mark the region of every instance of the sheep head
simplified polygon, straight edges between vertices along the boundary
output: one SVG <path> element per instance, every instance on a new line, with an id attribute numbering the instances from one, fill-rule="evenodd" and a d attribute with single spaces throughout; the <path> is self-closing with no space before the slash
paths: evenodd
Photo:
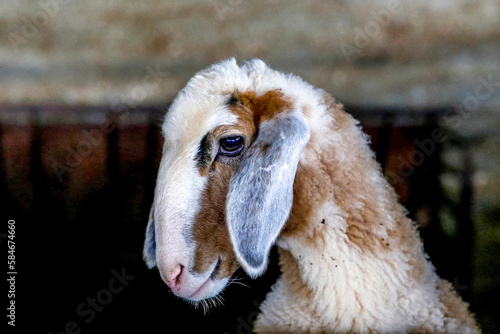
<path id="1" fill-rule="evenodd" d="M 302 151 L 309 139 L 309 130 L 301 111 L 295 108 L 293 99 L 276 86 L 264 84 L 266 77 L 281 74 L 270 69 L 261 60 L 253 60 L 240 67 L 232 59 L 212 66 L 194 76 L 177 96 L 166 115 L 162 128 L 165 141 L 156 186 L 154 200 L 146 233 L 144 257 L 149 267 L 157 266 L 163 279 L 176 295 L 192 301 L 199 301 L 216 295 L 224 289 L 233 273 L 241 266 L 252 278 L 260 275 L 266 270 L 268 253 L 288 218 L 293 203 L 293 182 Z"/>

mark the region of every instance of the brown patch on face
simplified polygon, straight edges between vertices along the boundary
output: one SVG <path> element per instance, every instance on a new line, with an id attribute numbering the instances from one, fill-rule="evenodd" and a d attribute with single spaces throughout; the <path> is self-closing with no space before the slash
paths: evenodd
<path id="1" fill-rule="evenodd" d="M 292 104 L 290 100 L 284 97 L 284 95 L 280 90 L 276 90 L 271 90 L 260 96 L 256 96 L 256 92 L 252 91 L 249 91 L 237 94 L 238 99 L 242 105 L 252 112 L 255 126 L 258 127 L 264 121 L 270 119 L 283 112 L 292 111 Z"/>
<path id="2" fill-rule="evenodd" d="M 254 91 L 248 91 L 241 93 L 237 93 L 232 96 L 229 102 L 229 108 L 233 114 L 238 115 L 238 123 L 230 126 L 220 127 L 220 132 L 230 129 L 235 129 L 244 134 L 250 142 L 249 143 L 253 142 L 258 134 L 258 128 L 263 121 L 270 119 L 283 112 L 287 112 L 292 110 L 292 103 L 284 95 L 280 90 L 272 90 L 258 97 Z"/>
<path id="3" fill-rule="evenodd" d="M 200 273 L 205 273 L 216 260 L 220 257 L 220 266 L 216 276 L 218 278 L 228 277 L 234 273 L 239 267 L 231 243 L 228 230 L 225 221 L 225 207 L 230 178 L 235 169 L 218 162 L 213 172 L 208 177 L 207 186 L 202 196 L 201 203 L 201 207 L 196 217 L 192 233 L 197 246 L 194 260 L 193 271 Z"/>
<path id="4" fill-rule="evenodd" d="M 216 274 L 217 278 L 230 277 L 239 267 L 232 246 L 225 219 L 226 215 L 225 210 L 227 194 L 231 177 L 236 170 L 239 162 L 238 158 L 230 158 L 234 163 L 225 162 L 217 159 L 208 163 L 197 163 L 200 174 L 208 178 L 206 187 L 201 197 L 201 207 L 195 219 L 192 232 L 197 246 L 192 270 L 198 273 L 205 273 L 213 263 L 220 259 L 220 265 Z M 249 91 L 233 95 L 229 101 L 228 106 L 232 112 L 239 117 L 237 124 L 220 126 L 207 134 L 199 147 L 211 147 L 218 144 L 218 140 L 228 133 L 237 133 L 244 136 L 248 147 L 255 139 L 258 134 L 258 128 L 261 122 L 271 118 L 280 113 L 291 109 L 291 102 L 286 99 L 280 90 L 274 90 L 257 97 L 255 92 Z M 206 154 L 200 154 L 201 158 Z"/>

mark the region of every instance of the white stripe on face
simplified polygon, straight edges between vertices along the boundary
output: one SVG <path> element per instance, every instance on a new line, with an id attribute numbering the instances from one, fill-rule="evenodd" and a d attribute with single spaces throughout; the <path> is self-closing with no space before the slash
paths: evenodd
<path id="1" fill-rule="evenodd" d="M 186 121 L 186 115 L 179 117 L 179 113 L 185 113 L 185 110 L 174 109 L 170 111 L 165 120 L 163 130 L 165 137 L 165 144 L 158 174 L 153 211 L 155 223 L 156 263 L 163 278 L 170 287 L 173 278 L 177 275 L 182 278 L 182 283 L 174 293 L 187 298 L 209 279 L 208 287 L 203 295 L 214 293 L 213 289 L 222 289 L 225 285 L 210 277 L 211 271 L 200 275 L 192 272 L 192 266 L 195 250 L 195 246 L 191 232 L 196 215 L 200 209 L 200 199 L 206 185 L 207 178 L 201 175 L 197 167 L 196 156 L 201 140 L 208 132 L 221 125 L 228 125 L 237 121 L 237 117 L 230 112 L 224 102 L 220 105 L 206 106 L 192 112 Z M 178 274 L 180 265 L 185 269 L 182 275 Z M 222 97 L 219 101 L 226 101 Z"/>

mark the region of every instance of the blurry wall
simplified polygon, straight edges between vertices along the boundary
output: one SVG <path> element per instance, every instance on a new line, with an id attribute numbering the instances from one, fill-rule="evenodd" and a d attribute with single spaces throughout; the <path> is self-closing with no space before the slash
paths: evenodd
<path id="1" fill-rule="evenodd" d="M 307 1 L 291 0 L 251 1 L 247 0 L 173 1 L 32 0 L 28 1 L 3 0 L 0 5 L 0 25 L 3 41 L 0 47 L 0 82 L 2 86 L 0 101 L 12 103 L 28 102 L 108 103 L 116 98 L 132 102 L 164 102 L 170 100 L 194 72 L 216 61 L 234 56 L 240 60 L 261 57 L 278 69 L 299 74 L 306 80 L 331 92 L 340 100 L 351 103 L 426 105 L 440 103 L 459 103 L 481 83 L 477 78 L 499 73 L 500 63 L 500 3 L 496 0 L 437 0 L 413 1 L 394 0 L 348 1 Z M 500 93 L 498 88 L 494 95 L 481 103 L 482 107 L 500 104 Z"/>

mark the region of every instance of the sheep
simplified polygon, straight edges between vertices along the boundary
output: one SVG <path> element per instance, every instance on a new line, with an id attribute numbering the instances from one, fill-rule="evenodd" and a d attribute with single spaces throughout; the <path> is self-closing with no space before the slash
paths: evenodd
<path id="1" fill-rule="evenodd" d="M 239 66 L 234 59 L 228 59 L 197 73 L 178 94 L 165 117 L 161 128 L 165 141 L 144 246 L 144 258 L 149 268 L 157 267 L 161 277 L 177 296 L 196 304 L 216 297 L 228 284 L 231 276 L 241 266 L 248 275 L 255 278 L 265 272 L 271 246 L 277 244 L 282 273 L 262 304 L 253 329 L 258 333 L 392 333 L 478 333 L 479 329 L 467 306 L 447 282 L 439 278 L 425 253 L 416 228 L 385 178 L 368 145 L 369 140 L 353 117 L 325 91 L 315 88 L 298 77 L 273 70 L 258 58 Z"/>

